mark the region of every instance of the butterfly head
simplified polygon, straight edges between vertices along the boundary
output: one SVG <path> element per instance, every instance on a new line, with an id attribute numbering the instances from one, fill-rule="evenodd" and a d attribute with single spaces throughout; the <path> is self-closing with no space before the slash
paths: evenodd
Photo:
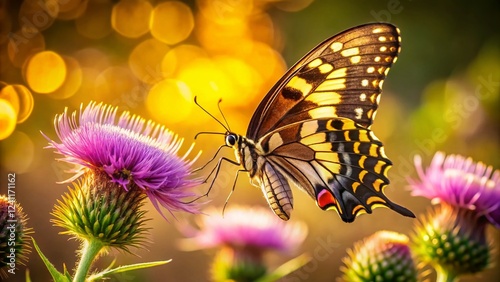
<path id="1" fill-rule="evenodd" d="M 225 137 L 225 142 L 227 146 L 234 148 L 238 145 L 241 136 L 240 135 L 227 131 Z"/>

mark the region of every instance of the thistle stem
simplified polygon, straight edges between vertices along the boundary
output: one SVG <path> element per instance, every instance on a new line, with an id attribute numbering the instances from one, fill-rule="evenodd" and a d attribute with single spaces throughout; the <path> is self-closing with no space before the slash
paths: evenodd
<path id="1" fill-rule="evenodd" d="M 91 240 L 85 240 L 81 250 L 81 257 L 79 262 L 77 268 L 75 275 L 72 282 L 84 282 L 87 276 L 89 271 L 92 264 L 99 252 L 103 247 L 101 241 L 89 239 Z"/>

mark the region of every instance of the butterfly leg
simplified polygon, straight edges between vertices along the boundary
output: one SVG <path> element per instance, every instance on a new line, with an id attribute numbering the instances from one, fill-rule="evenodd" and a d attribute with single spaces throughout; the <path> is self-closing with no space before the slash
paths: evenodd
<path id="1" fill-rule="evenodd" d="M 236 176 L 235 176 L 231 191 L 227 197 L 222 210 L 222 214 L 224 215 L 224 212 L 228 203 L 230 198 L 235 190 L 235 188 L 239 175 L 241 172 L 245 172 L 246 170 L 241 169 L 236 172 Z"/>
<path id="2" fill-rule="evenodd" d="M 217 178 L 217 174 L 218 175 L 223 161 L 229 162 L 230 163 L 234 165 L 238 165 L 239 167 L 240 163 L 239 162 L 229 159 L 225 157 L 221 157 L 223 158 L 220 158 L 216 165 L 202 183 L 206 183 L 213 173 L 215 172 L 215 176 L 212 181 L 207 192 L 204 194 L 186 203 L 191 203 L 196 201 L 204 197 L 207 197 L 209 194 Z"/>
<path id="3" fill-rule="evenodd" d="M 211 159 L 202 166 L 193 170 L 192 172 L 196 172 L 202 170 L 206 167 L 213 161 L 214 161 L 221 150 L 221 149 L 225 147 L 230 147 L 226 145 L 221 145 Z M 204 180 L 204 182 L 205 184 L 209 177 L 206 177 L 208 178 Z"/>

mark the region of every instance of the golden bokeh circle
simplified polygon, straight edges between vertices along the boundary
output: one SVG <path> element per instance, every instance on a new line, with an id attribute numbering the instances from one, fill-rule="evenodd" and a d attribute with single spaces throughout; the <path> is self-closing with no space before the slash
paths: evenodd
<path id="1" fill-rule="evenodd" d="M 161 70 L 163 74 L 167 77 L 176 75 L 180 69 L 187 65 L 191 62 L 195 60 L 200 58 L 204 58 L 208 56 L 205 50 L 200 47 L 195 45 L 186 44 L 182 44 L 175 47 L 166 53 L 161 62 Z"/>
<path id="2" fill-rule="evenodd" d="M 151 84 L 158 82 L 164 78 L 161 68 L 161 63 L 163 58 L 170 48 L 164 43 L 154 38 L 145 40 L 136 46 L 130 54 L 128 62 L 130 68 L 136 77 L 142 81 Z"/>
<path id="3" fill-rule="evenodd" d="M 17 115 L 17 123 L 21 123 L 25 121 L 30 115 L 33 110 L 34 104 L 34 100 L 32 95 L 28 88 L 23 85 L 15 84 L 13 85 L 8 85 L 1 89 L 0 94 L 0 99 L 4 99 L 10 102 L 14 109 Z"/>
<path id="4" fill-rule="evenodd" d="M 175 123 L 185 121 L 187 120 L 191 112 L 193 103 L 191 91 L 185 83 L 181 81 L 173 79 L 165 79 L 154 85 L 150 90 L 146 100 L 146 106 L 148 110 L 155 119 L 162 123 Z"/>
<path id="5" fill-rule="evenodd" d="M 44 51 L 36 54 L 28 61 L 24 75 L 29 87 L 34 91 L 38 93 L 50 93 L 58 89 L 63 83 L 66 78 L 67 71 L 65 62 L 60 55 L 52 51 Z"/>
<path id="6" fill-rule="evenodd" d="M 111 17 L 111 24 L 114 30 L 121 35 L 130 38 L 137 38 L 147 33 L 149 29 L 150 16 L 153 10 L 153 7 L 149 1 L 139 0 L 131 0 L 127 1 L 120 1 L 113 6 Z"/>
<path id="7" fill-rule="evenodd" d="M 64 56 L 63 59 L 65 63 L 67 71 L 66 77 L 62 85 L 58 89 L 53 92 L 49 94 L 49 97 L 56 99 L 66 99 L 72 96 L 77 92 L 80 87 L 82 83 L 82 70 L 77 60 L 71 57 Z"/>
<path id="8" fill-rule="evenodd" d="M 167 44 L 176 44 L 186 39 L 191 33 L 194 27 L 194 17 L 191 8 L 182 2 L 176 1 L 168 1 L 158 4 L 153 10 L 150 21 L 150 26 L 151 34 L 157 39 Z"/>
<path id="9" fill-rule="evenodd" d="M 0 140 L 3 140 L 10 136 L 14 131 L 15 130 L 17 118 L 15 110 L 13 106 L 8 101 L 4 99 L 0 99 Z"/>

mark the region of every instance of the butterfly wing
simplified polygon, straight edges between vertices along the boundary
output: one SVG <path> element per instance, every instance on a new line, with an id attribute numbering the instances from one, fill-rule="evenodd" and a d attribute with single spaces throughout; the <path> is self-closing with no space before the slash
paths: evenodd
<path id="1" fill-rule="evenodd" d="M 250 122 L 246 136 L 253 140 L 257 140 L 265 134 L 291 122 L 317 117 L 319 112 L 324 112 L 331 117 L 339 116 L 354 119 L 358 123 L 367 127 L 371 125 L 376 111 L 383 81 L 391 65 L 396 59 L 400 49 L 400 38 L 399 31 L 394 25 L 383 23 L 375 23 L 363 25 L 349 29 L 322 42 L 294 65 L 287 72 L 268 93 L 259 105 Z"/>
<path id="2" fill-rule="evenodd" d="M 391 65 L 396 59 L 400 49 L 400 41 L 399 30 L 391 24 L 376 23 L 359 26 L 345 31 L 321 43 L 290 69 L 265 97 L 252 117 L 247 133 L 249 139 L 256 140 L 266 159 L 280 174 L 291 180 L 313 197 L 322 209 L 336 209 L 344 221 L 351 222 L 359 214 L 366 212 L 371 213 L 372 208 L 380 206 L 388 207 L 406 216 L 415 216 L 408 210 L 393 203 L 384 195 L 383 190 L 389 182 L 387 172 L 392 163 L 385 155 L 382 144 L 369 129 L 373 121 L 379 102 L 382 85 Z"/>
<path id="3" fill-rule="evenodd" d="M 406 216 L 414 216 L 409 210 L 390 201 L 384 194 L 384 189 L 389 183 L 387 173 L 391 166 L 391 161 L 386 157 L 383 146 L 371 130 L 364 127 L 347 118 L 320 118 L 292 124 L 282 127 L 278 130 L 272 132 L 261 139 L 262 144 L 267 144 L 264 149 L 267 161 L 288 179 L 295 183 L 317 201 L 319 207 L 325 210 L 336 210 L 342 219 L 347 222 L 352 222 L 357 215 L 367 212 L 371 214 L 373 207 L 386 206 Z"/>

